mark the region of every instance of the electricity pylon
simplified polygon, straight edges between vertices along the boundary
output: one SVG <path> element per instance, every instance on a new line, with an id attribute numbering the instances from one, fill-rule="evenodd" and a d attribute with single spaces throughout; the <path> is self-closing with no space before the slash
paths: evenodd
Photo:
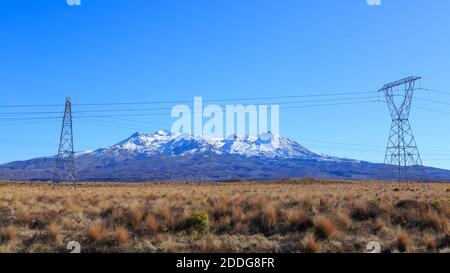
<path id="1" fill-rule="evenodd" d="M 58 154 L 56 158 L 56 163 L 54 176 L 53 183 L 68 182 L 73 182 L 75 187 L 75 162 L 74 155 L 73 136 L 72 115 L 71 106 L 72 106 L 70 97 L 67 97 L 65 104 L 65 110 L 63 119 L 62 124 Z"/>
<path id="2" fill-rule="evenodd" d="M 413 134 L 409 121 L 409 115 L 416 82 L 422 78 L 418 77 L 409 77 L 385 85 L 379 92 L 383 92 L 392 118 L 392 122 L 385 157 L 384 163 L 389 164 L 392 169 L 396 169 L 397 175 L 399 181 L 414 177 L 412 171 L 422 169 L 422 162 Z"/>

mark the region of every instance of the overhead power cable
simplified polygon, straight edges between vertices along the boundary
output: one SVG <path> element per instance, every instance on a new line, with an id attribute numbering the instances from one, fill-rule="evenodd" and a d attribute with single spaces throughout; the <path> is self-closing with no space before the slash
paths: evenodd
<path id="1" fill-rule="evenodd" d="M 342 96 L 351 95 L 376 93 L 376 91 L 360 91 L 356 92 L 337 92 L 331 93 L 299 95 L 285 96 L 278 96 L 256 97 L 238 98 L 216 99 L 204 99 L 203 102 L 216 102 L 237 101 L 260 100 L 270 100 L 285 99 L 302 98 L 315 97 Z M 95 103 L 74 103 L 73 106 L 102 106 L 125 105 L 139 105 L 154 104 L 158 104 L 189 103 L 193 100 L 166 100 L 164 101 L 159 101 L 119 102 Z M 0 108 L 23 108 L 30 107 L 28 108 L 39 107 L 61 107 L 61 104 L 26 104 L 22 105 L 14 104 L 9 105 L 0 105 Z"/>
<path id="2" fill-rule="evenodd" d="M 413 108 L 426 111 L 441 113 L 446 114 L 450 114 L 450 112 L 448 111 L 441 110 L 437 109 L 426 108 L 426 107 L 413 106 Z"/>
<path id="3" fill-rule="evenodd" d="M 433 92 L 436 93 L 446 95 L 450 95 L 450 92 L 449 91 L 445 91 L 432 89 L 420 88 L 421 89 L 425 91 Z"/>
<path id="4" fill-rule="evenodd" d="M 124 117 L 155 116 L 166 116 L 168 112 L 152 113 L 145 113 L 123 114 L 116 114 L 94 115 L 89 115 L 85 114 L 76 116 L 74 111 L 74 118 L 85 117 L 94 117 L 98 118 L 105 117 Z M 368 100 L 364 101 L 347 102 L 337 103 L 318 104 L 306 105 L 300 105 L 284 107 L 281 109 L 291 109 L 311 107 L 318 107 L 333 106 L 344 105 L 370 103 L 379 102 L 376 100 Z M 60 119 L 60 116 L 44 116 L 40 117 L 0 117 L 0 121 L 3 120 L 37 120 L 56 119 Z M 233 109 L 233 111 L 244 111 L 246 110 Z M 96 111 L 92 111 L 92 113 L 96 113 Z M 164 109 L 168 111 L 170 109 Z M 224 111 L 228 111 L 225 108 Z M 197 112 L 191 112 L 194 113 L 199 113 Z"/>
<path id="5" fill-rule="evenodd" d="M 421 101 L 424 101 L 434 103 L 446 105 L 450 105 L 450 103 L 448 102 L 435 100 L 423 98 L 414 98 Z"/>
<path id="6" fill-rule="evenodd" d="M 344 98 L 324 99 L 315 100 L 297 101 L 268 102 L 258 103 L 262 105 L 267 104 L 275 104 L 279 105 L 290 104 L 303 104 L 325 102 L 343 101 L 350 100 L 376 99 L 376 96 L 366 96 L 362 97 L 348 97 Z M 73 114 L 82 113 L 97 113 L 120 112 L 128 112 L 151 111 L 170 111 L 172 108 L 163 107 L 165 108 L 136 108 L 114 109 L 103 109 L 87 110 L 83 110 L 73 111 Z M 0 116 L 11 115 L 39 115 L 60 114 L 64 113 L 60 111 L 40 111 L 38 112 L 0 112 Z"/>

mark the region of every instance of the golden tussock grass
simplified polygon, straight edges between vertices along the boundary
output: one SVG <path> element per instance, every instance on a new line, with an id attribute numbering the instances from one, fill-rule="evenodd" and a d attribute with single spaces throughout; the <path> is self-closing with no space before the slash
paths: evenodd
<path id="1" fill-rule="evenodd" d="M 309 234 L 304 239 L 302 243 L 302 245 L 304 252 L 309 253 L 317 253 L 321 251 L 321 247 L 319 241 L 318 243 L 314 236 L 315 235 Z"/>
<path id="2" fill-rule="evenodd" d="M 396 241 L 398 250 L 401 252 L 406 252 L 410 249 L 411 243 L 411 239 L 409 235 L 409 234 L 404 231 L 401 231 L 398 235 Z"/>
<path id="3" fill-rule="evenodd" d="M 8 227 L 3 228 L 0 232 L 0 242 L 8 242 L 13 241 L 16 239 L 17 235 L 17 230 L 14 226 L 10 225 L 6 226 Z"/>
<path id="4" fill-rule="evenodd" d="M 131 208 L 130 211 L 131 225 L 132 223 L 133 228 L 137 229 L 144 216 L 144 212 L 140 207 L 136 206 Z"/>
<path id="5" fill-rule="evenodd" d="M 91 225 L 88 230 L 88 237 L 94 241 L 97 242 L 103 241 L 107 240 L 107 239 L 109 235 L 107 230 L 99 223 L 94 223 L 96 224 Z"/>
<path id="6" fill-rule="evenodd" d="M 38 183 L 0 182 L 0 252 L 65 252 L 65 246 L 70 240 L 80 241 L 83 251 L 92 252 L 300 252 L 364 252 L 366 243 L 374 240 L 379 241 L 384 252 L 450 252 L 450 194 L 448 184 L 432 183 L 425 187 L 419 184 L 400 185 L 370 181 L 357 182 L 293 179 L 283 181 L 257 182 L 197 183 L 80 183 L 75 191 L 68 185 L 60 184 L 54 190 L 50 184 Z"/>
<path id="7" fill-rule="evenodd" d="M 16 218 L 20 223 L 25 224 L 29 224 L 31 222 L 32 218 L 32 217 L 29 211 L 22 207 L 20 207 L 17 209 Z"/>
<path id="8" fill-rule="evenodd" d="M 154 234 L 158 232 L 159 228 L 159 224 L 155 216 L 151 215 L 148 215 L 145 220 L 145 224 L 147 229 L 150 234 Z"/>
<path id="9" fill-rule="evenodd" d="M 336 225 L 333 220 L 330 219 L 324 216 L 317 216 L 314 220 L 314 226 L 317 236 L 322 238 L 329 239 L 333 236 L 336 231 Z"/>
<path id="10" fill-rule="evenodd" d="M 427 235 L 425 236 L 424 237 L 424 243 L 427 249 L 428 250 L 432 251 L 432 250 L 436 249 L 438 242 L 436 238 L 431 235 Z"/>
<path id="11" fill-rule="evenodd" d="M 120 244 L 127 244 L 129 240 L 129 236 L 127 230 L 123 227 L 118 227 L 115 232 L 115 237 L 116 241 Z"/>
<path id="12" fill-rule="evenodd" d="M 55 223 L 51 223 L 47 228 L 47 233 L 49 237 L 53 243 L 58 243 L 60 236 L 60 227 Z"/>

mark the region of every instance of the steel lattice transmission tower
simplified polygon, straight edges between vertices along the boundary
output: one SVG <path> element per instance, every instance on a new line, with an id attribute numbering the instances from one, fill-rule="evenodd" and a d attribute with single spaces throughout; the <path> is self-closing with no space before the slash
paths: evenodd
<path id="1" fill-rule="evenodd" d="M 420 80 L 420 77 L 409 77 L 385 85 L 379 92 L 383 92 L 392 118 L 392 122 L 387 146 L 384 163 L 390 165 L 392 171 L 397 171 L 398 181 L 413 178 L 414 171 L 422 168 L 422 162 L 413 134 L 409 121 L 409 117 L 413 95 L 415 89 L 416 81 Z"/>
<path id="2" fill-rule="evenodd" d="M 56 158 L 56 163 L 54 176 L 53 183 L 68 182 L 75 182 L 75 165 L 74 152 L 73 139 L 72 108 L 71 98 L 67 97 L 65 104 L 65 110 L 63 119 L 62 124 L 58 154 Z"/>

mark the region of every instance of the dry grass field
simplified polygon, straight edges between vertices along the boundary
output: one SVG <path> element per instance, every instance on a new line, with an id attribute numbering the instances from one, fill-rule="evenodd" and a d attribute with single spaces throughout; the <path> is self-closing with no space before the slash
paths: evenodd
<path id="1" fill-rule="evenodd" d="M 73 240 L 80 242 L 82 252 L 364 252 L 369 241 L 381 242 L 383 252 L 450 252 L 450 184 L 404 184 L 399 189 L 395 183 L 303 180 L 290 180 L 276 182 L 182 183 L 81 183 L 75 190 L 69 185 L 59 185 L 53 189 L 49 183 L 0 183 L 0 252 L 68 252 L 65 245 Z"/>

